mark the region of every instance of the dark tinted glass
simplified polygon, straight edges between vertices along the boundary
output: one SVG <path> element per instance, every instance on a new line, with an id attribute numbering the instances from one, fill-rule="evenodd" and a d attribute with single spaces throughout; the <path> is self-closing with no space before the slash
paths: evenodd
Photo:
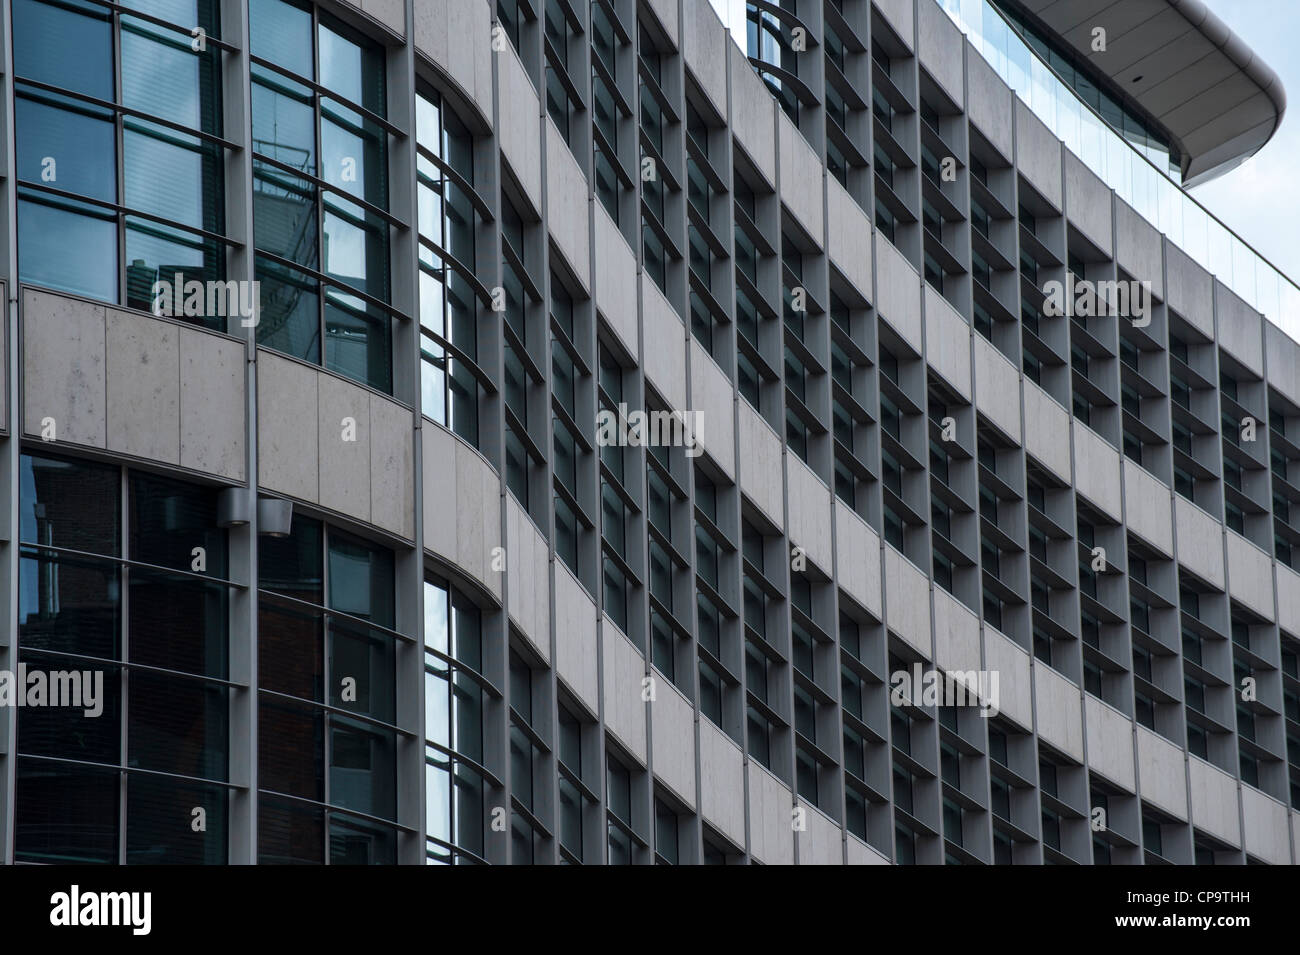
<path id="1" fill-rule="evenodd" d="M 158 777 L 131 775 L 128 781 L 127 808 L 127 864 L 225 864 L 227 860 L 227 825 L 226 792 L 223 787 L 186 784 Z M 193 827 L 196 807 L 203 810 L 204 830 L 196 832 Z"/>
<path id="2" fill-rule="evenodd" d="M 16 817 L 14 836 L 15 859 L 20 862 L 113 864 L 118 861 L 118 825 L 119 781 L 117 772 L 58 766 L 41 761 L 19 760 L 15 793 Z"/>
<path id="3" fill-rule="evenodd" d="M 23 454 L 20 466 L 20 533 L 22 542 L 59 547 L 108 556 L 119 556 L 119 521 L 120 473 L 116 467 Z"/>
<path id="4" fill-rule="evenodd" d="M 128 765 L 179 775 L 225 780 L 227 773 L 227 692 L 225 688 L 205 685 L 196 681 L 166 677 L 136 669 L 130 673 L 130 698 L 128 726 Z"/>
<path id="5" fill-rule="evenodd" d="M 323 556 L 322 527 L 321 522 L 295 515 L 292 522 L 290 535 L 286 538 L 274 538 L 263 535 L 258 540 L 258 566 L 260 586 L 264 589 L 284 594 L 318 605 L 323 603 Z"/>
<path id="6" fill-rule="evenodd" d="M 201 555 L 208 574 L 215 577 L 226 577 L 226 533 L 216 525 L 216 490 L 179 483 L 149 475 L 132 473 L 129 481 L 130 556 L 137 561 L 186 570 L 196 570 L 195 561 Z M 203 555 L 194 554 L 195 548 L 203 548 Z"/>

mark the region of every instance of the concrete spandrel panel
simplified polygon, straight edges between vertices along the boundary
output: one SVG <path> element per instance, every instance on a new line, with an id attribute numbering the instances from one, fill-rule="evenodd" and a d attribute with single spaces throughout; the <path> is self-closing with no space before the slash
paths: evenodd
<path id="1" fill-rule="evenodd" d="M 1215 307 L 1220 347 L 1237 359 L 1255 375 L 1263 375 L 1263 317 L 1242 300 L 1221 282 L 1215 281 Z"/>
<path id="2" fill-rule="evenodd" d="M 372 393 L 370 397 L 370 514 L 374 524 L 408 540 L 414 539 L 413 440 L 413 417 L 411 412 L 394 401 Z"/>
<path id="3" fill-rule="evenodd" d="M 1278 562 L 1274 562 L 1274 568 L 1276 579 L 1276 590 L 1278 606 L 1278 622 L 1281 628 L 1293 634 L 1300 634 L 1300 575 Z"/>
<path id="4" fill-rule="evenodd" d="M 783 203 L 807 234 L 820 246 L 823 233 L 823 181 L 825 177 L 822 165 L 805 139 L 784 112 L 777 111 L 780 192 Z"/>
<path id="5" fill-rule="evenodd" d="M 1135 792 L 1134 741 L 1133 724 L 1125 715 L 1089 694 L 1084 696 L 1087 743 L 1087 759 L 1090 769 L 1130 792 Z"/>
<path id="6" fill-rule="evenodd" d="M 782 782 L 756 762 L 750 761 L 748 765 L 749 783 L 749 811 L 750 851 L 759 861 L 769 865 L 791 865 L 794 861 L 793 793 Z"/>
<path id="7" fill-rule="evenodd" d="M 1126 457 L 1124 463 L 1124 483 L 1125 513 L 1130 531 L 1166 555 L 1173 556 L 1173 526 L 1171 490 L 1144 469 Z"/>
<path id="8" fill-rule="evenodd" d="M 694 708 L 669 681 L 655 678 L 654 697 L 650 702 L 650 713 L 652 752 L 652 766 L 655 777 L 690 807 L 694 808 L 696 784 Z"/>
<path id="9" fill-rule="evenodd" d="M 735 474 L 735 403 L 732 383 L 693 337 L 690 349 L 691 361 L 690 378 L 691 410 L 698 412 L 695 418 L 698 429 L 696 438 L 715 462 L 732 478 Z"/>
<path id="10" fill-rule="evenodd" d="M 450 432 L 426 419 L 422 432 L 423 544 L 426 549 L 459 567 L 480 583 L 499 601 L 504 567 L 499 558 L 494 564 L 494 549 L 504 546 L 501 530 L 500 479 L 480 455 Z"/>
<path id="11" fill-rule="evenodd" d="M 1218 589 L 1225 589 L 1224 545 L 1223 540 L 1224 527 L 1214 518 L 1181 495 L 1174 495 L 1174 502 L 1176 541 L 1176 554 L 1178 562 L 1194 572 Z"/>
<path id="12" fill-rule="evenodd" d="M 891 864 L 890 860 L 883 855 L 877 850 L 863 842 L 851 833 L 846 836 L 846 853 L 848 865 L 887 865 Z"/>
<path id="13" fill-rule="evenodd" d="M 885 599 L 886 621 L 889 628 L 918 652 L 926 660 L 932 659 L 930 616 L 929 581 L 925 574 L 888 543 L 885 547 Z"/>
<path id="14" fill-rule="evenodd" d="M 795 833 L 797 845 L 799 865 L 832 865 L 836 866 L 844 864 L 843 830 L 832 820 L 817 809 L 801 802 L 800 806 L 804 809 L 803 821 L 804 829 Z"/>
<path id="15" fill-rule="evenodd" d="M 105 317 L 107 441 L 108 450 L 170 464 L 180 464 L 180 327 L 155 317 L 107 308 Z"/>
<path id="16" fill-rule="evenodd" d="M 877 300 L 876 305 L 878 317 L 895 330 L 918 355 L 922 353 L 921 287 L 919 275 L 899 250 L 876 232 L 875 237 Z"/>
<path id="17" fill-rule="evenodd" d="M 795 455 L 786 455 L 789 524 L 788 535 L 792 547 L 801 547 L 809 563 L 818 567 L 828 575 L 833 569 L 831 493 L 812 470 Z"/>
<path id="18" fill-rule="evenodd" d="M 319 429 L 320 505 L 368 522 L 371 516 L 370 393 L 350 382 L 323 373 L 318 375 Z"/>
<path id="19" fill-rule="evenodd" d="M 399 36 L 405 36 L 405 5 L 403 0 L 360 0 L 363 11 Z"/>
<path id="20" fill-rule="evenodd" d="M 725 114 L 727 107 L 727 46 L 729 39 L 722 22 L 709 3 L 688 2 L 683 5 L 682 47 L 686 65 L 703 92 L 711 101 L 720 114 Z"/>
<path id="21" fill-rule="evenodd" d="M 1030 654 L 1010 639 L 996 630 L 986 625 L 984 629 L 984 669 L 998 674 L 999 708 L 1002 715 L 1029 731 L 1033 729 L 1033 686 L 1031 673 Z"/>
<path id="22" fill-rule="evenodd" d="M 257 362 L 258 416 L 258 481 L 263 488 L 310 502 L 318 502 L 320 483 L 319 452 L 318 372 L 310 367 L 278 356 L 264 349 L 259 349 Z"/>
<path id="23" fill-rule="evenodd" d="M 542 135 L 540 99 L 512 45 L 508 44 L 498 56 L 500 95 L 500 127 L 498 133 L 503 154 L 531 203 L 540 210 L 542 202 L 542 192 L 540 150 Z"/>
<path id="24" fill-rule="evenodd" d="M 998 350 L 981 335 L 975 335 L 972 339 L 974 348 L 975 390 L 976 403 L 978 410 L 1015 442 L 1021 443 L 1021 408 L 1019 371 Z"/>
<path id="25" fill-rule="evenodd" d="M 1061 143 L 1044 123 L 1018 97 L 1015 103 L 1017 158 L 1017 165 L 1021 174 L 1045 200 L 1059 211 L 1062 205 L 1062 174 Z"/>
<path id="26" fill-rule="evenodd" d="M 1212 338 L 1215 334 L 1214 311 L 1214 277 L 1171 241 L 1165 239 L 1164 245 L 1167 280 L 1167 305 L 1205 335 Z"/>
<path id="27" fill-rule="evenodd" d="M 1076 491 L 1118 522 L 1122 519 L 1121 468 L 1121 455 L 1098 434 L 1075 419 L 1073 423 L 1073 433 Z"/>
<path id="28" fill-rule="evenodd" d="M 655 284 L 643 274 L 641 284 L 643 331 L 645 342 L 644 369 L 647 380 L 669 404 L 671 410 L 685 410 L 687 405 L 686 388 L 686 326 Z M 635 313 L 633 313 L 632 341 L 635 349 Z"/>
<path id="29" fill-rule="evenodd" d="M 1067 218 L 1090 242 L 1106 255 L 1110 257 L 1112 244 L 1112 224 L 1111 191 L 1093 171 L 1069 151 L 1064 150 L 1064 174 Z M 1150 276 L 1137 276 L 1144 279 Z"/>
<path id="30" fill-rule="evenodd" d="M 827 177 L 825 181 L 827 192 L 827 251 L 833 266 L 847 278 L 857 291 L 868 301 L 873 297 L 872 278 L 872 242 L 873 232 L 870 219 L 835 178 Z"/>
<path id="31" fill-rule="evenodd" d="M 414 5 L 414 34 L 416 47 L 446 73 L 487 118 L 492 117 L 492 11 L 486 0 L 418 0 Z M 403 0 L 362 0 L 374 8 L 401 8 Z"/>
<path id="32" fill-rule="evenodd" d="M 1137 726 L 1138 774 L 1139 793 L 1143 799 L 1184 821 L 1188 818 L 1188 800 L 1184 751 L 1162 737 L 1142 726 Z"/>
<path id="33" fill-rule="evenodd" d="M 556 667 L 557 675 L 591 712 L 598 712 L 599 706 L 600 676 L 598 662 L 598 622 L 596 608 L 590 596 L 562 562 L 555 562 L 555 607 Z"/>
<path id="34" fill-rule="evenodd" d="M 960 30 L 939 4 L 920 2 L 917 6 L 918 30 L 917 53 L 923 67 L 959 108 L 964 108 L 965 102 L 963 50 L 965 40 Z"/>
<path id="35" fill-rule="evenodd" d="M 971 327 L 933 287 L 927 284 L 924 293 L 926 357 L 928 364 L 963 397 L 969 400 L 971 396 Z"/>
<path id="36" fill-rule="evenodd" d="M 404 16 L 405 10 L 403 0 L 339 0 L 344 4 L 366 14 L 399 36 L 404 34 Z M 429 0 L 434 4 L 440 0 Z"/>
<path id="37" fill-rule="evenodd" d="M 1025 379 L 1023 383 L 1024 430 L 1025 450 L 1039 462 L 1048 467 L 1058 478 L 1067 483 L 1072 482 L 1071 463 L 1071 442 L 1068 412 L 1047 393 L 1032 381 Z"/>
<path id="38" fill-rule="evenodd" d="M 836 498 L 835 504 L 837 580 L 848 595 L 877 617 L 881 617 L 881 571 L 880 540 L 873 530 L 842 501 Z"/>
<path id="39" fill-rule="evenodd" d="M 747 58 L 734 43 L 728 43 L 731 84 L 731 127 L 738 144 L 770 185 L 774 189 L 776 180 L 776 162 L 775 103 L 767 88 L 753 70 Z"/>
<path id="40" fill-rule="evenodd" d="M 678 5 L 676 0 L 647 0 L 647 5 L 654 15 L 658 23 L 663 30 L 668 40 L 674 47 L 678 47 Z"/>
<path id="41" fill-rule="evenodd" d="M 1240 787 L 1242 807 L 1244 849 L 1248 853 L 1271 864 L 1284 865 L 1291 863 L 1287 819 L 1288 815 L 1287 806 L 1248 784 Z"/>
<path id="42" fill-rule="evenodd" d="M 980 54 L 966 56 L 967 81 L 969 88 L 969 119 L 998 151 L 1008 162 L 1013 156 L 1013 130 L 1012 125 L 1014 93 Z"/>
<path id="43" fill-rule="evenodd" d="M 1193 825 L 1223 840 L 1233 846 L 1241 846 L 1240 821 L 1236 781 L 1233 776 L 1195 756 L 1190 756 L 1189 761 L 1189 785 Z"/>
<path id="44" fill-rule="evenodd" d="M 933 609 L 933 623 L 936 645 L 935 664 L 943 670 L 967 673 L 981 669 L 978 617 L 946 591 L 937 587 L 932 589 Z M 968 689 L 976 689 L 978 685 L 969 685 Z"/>
<path id="45" fill-rule="evenodd" d="M 104 306 L 26 288 L 23 293 L 22 325 L 23 363 L 23 432 L 29 436 L 104 449 L 107 429 L 106 400 L 105 317 Z"/>
<path id="46" fill-rule="evenodd" d="M 503 570 L 507 567 L 499 548 L 504 546 L 501 515 L 501 479 L 479 452 L 458 438 L 454 438 L 455 448 L 456 487 L 454 528 L 458 539 L 457 550 L 459 565 L 466 568 L 480 580 L 497 599 L 501 599 Z"/>
<path id="47" fill-rule="evenodd" d="M 1154 297 L 1165 300 L 1162 236 L 1145 219 L 1122 200 L 1116 197 L 1115 205 L 1116 260 L 1121 267 L 1137 280 L 1150 282 Z"/>
<path id="48" fill-rule="evenodd" d="M 506 529 L 507 605 L 510 618 L 544 661 L 550 661 L 549 564 L 546 543 L 529 518 L 512 495 L 506 495 Z"/>
<path id="49" fill-rule="evenodd" d="M 246 381 L 247 347 L 244 343 L 194 329 L 182 329 L 180 339 L 180 466 L 242 482 L 246 481 Z"/>
<path id="50" fill-rule="evenodd" d="M 601 621 L 602 660 L 603 668 L 602 683 L 604 698 L 604 717 L 607 728 L 640 763 L 645 764 L 647 727 L 646 702 L 643 696 L 646 673 L 645 659 L 636 648 L 606 616 Z"/>
<path id="51" fill-rule="evenodd" d="M 1226 536 L 1229 591 L 1233 599 L 1241 602 L 1265 619 L 1274 620 L 1274 599 L 1271 555 L 1262 550 L 1229 528 Z"/>
<path id="52" fill-rule="evenodd" d="M 738 746 L 708 719 L 704 717 L 697 722 L 699 735 L 701 816 L 737 846 L 743 848 L 745 844 L 745 766 L 744 755 Z"/>
<path id="53" fill-rule="evenodd" d="M 747 401 L 736 402 L 736 416 L 741 463 L 740 484 L 743 491 L 776 526 L 784 527 L 784 490 L 782 466 L 782 445 L 780 439 L 767 423 Z"/>
<path id="54" fill-rule="evenodd" d="M 1295 404 L 1300 405 L 1300 345 L 1275 325 L 1268 321 L 1265 325 L 1266 369 L 1268 383 Z"/>
<path id="55" fill-rule="evenodd" d="M 914 15 L 915 0 L 874 0 L 873 4 L 881 13 L 885 20 L 905 46 L 911 49 L 915 47 L 913 14 Z"/>
<path id="56" fill-rule="evenodd" d="M 626 351 L 639 359 L 638 324 L 638 285 L 636 259 L 635 255 L 601 204 L 597 203 L 594 208 L 595 236 L 595 296 L 597 307 L 605 317 Z"/>
<path id="57" fill-rule="evenodd" d="M 585 176 L 561 134 L 548 117 L 545 122 L 546 132 L 546 205 L 548 231 L 572 272 L 585 288 L 589 288 L 590 250 L 591 233 L 589 212 L 588 187 Z"/>
<path id="58" fill-rule="evenodd" d="M 1037 730 L 1040 736 L 1061 751 L 1079 761 L 1083 760 L 1082 695 L 1078 687 L 1050 668 L 1036 661 L 1034 666 L 1035 710 L 1037 718 Z"/>
<path id="59" fill-rule="evenodd" d="M 456 439 L 449 431 L 434 425 L 427 418 L 423 423 L 421 435 L 422 459 L 422 505 L 423 544 L 426 549 L 454 563 L 459 563 L 457 530 L 455 521 L 449 518 L 464 506 L 458 480 Z"/>

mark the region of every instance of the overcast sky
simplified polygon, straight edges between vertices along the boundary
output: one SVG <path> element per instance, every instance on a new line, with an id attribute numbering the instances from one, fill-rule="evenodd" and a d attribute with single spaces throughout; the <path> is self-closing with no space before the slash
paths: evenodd
<path id="1" fill-rule="evenodd" d="M 1236 170 L 1192 191 L 1192 195 L 1293 281 L 1300 281 L 1300 192 L 1295 165 L 1300 153 L 1300 34 L 1300 4 L 1294 0 L 1206 0 L 1213 12 L 1280 76 L 1288 98 L 1288 109 L 1280 128 L 1262 150 Z"/>

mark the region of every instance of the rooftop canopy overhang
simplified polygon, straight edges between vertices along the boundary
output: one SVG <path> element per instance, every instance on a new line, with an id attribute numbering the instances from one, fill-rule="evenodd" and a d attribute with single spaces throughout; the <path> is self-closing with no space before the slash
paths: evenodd
<path id="1" fill-rule="evenodd" d="M 1061 37 L 1133 107 L 1149 117 L 1170 136 L 1172 145 L 1179 151 L 1185 186 L 1192 186 L 1218 176 L 1245 161 L 1267 143 L 1280 124 L 1287 103 L 1280 78 L 1200 0 L 1017 0 L 1019 5 L 1046 28 Z M 1094 28 L 1106 29 L 1105 51 L 1094 51 Z"/>

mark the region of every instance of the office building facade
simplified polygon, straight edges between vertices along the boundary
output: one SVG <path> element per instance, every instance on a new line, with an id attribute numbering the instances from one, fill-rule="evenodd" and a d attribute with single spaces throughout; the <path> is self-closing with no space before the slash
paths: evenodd
<path id="1" fill-rule="evenodd" d="M 1300 291 L 1184 191 L 1263 148 L 1286 108 L 1278 80 L 1196 0 L 1054 3 L 1043 0 L 131 0 L 2 0 L 5 286 L 0 641 L 0 858 L 15 863 L 1293 864 L 1300 841 Z"/>

